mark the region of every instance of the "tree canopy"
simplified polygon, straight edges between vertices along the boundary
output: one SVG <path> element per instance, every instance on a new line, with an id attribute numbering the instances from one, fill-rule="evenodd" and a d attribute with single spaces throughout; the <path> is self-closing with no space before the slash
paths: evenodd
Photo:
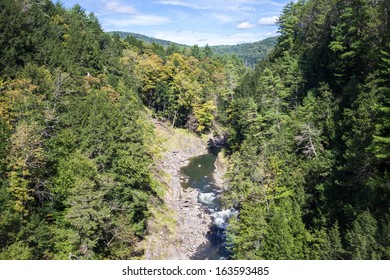
<path id="1" fill-rule="evenodd" d="M 389 85 L 389 1 L 368 1 L 311 0 L 292 2 L 286 5 L 278 22 L 280 35 L 274 51 L 268 58 L 257 65 L 255 71 L 245 76 L 235 93 L 236 99 L 229 104 L 230 117 L 225 120 L 230 132 L 228 141 L 231 161 L 228 173 L 229 188 L 224 197 L 225 204 L 239 209 L 240 213 L 227 230 L 234 258 L 273 259 L 389 259 L 388 218 L 390 208 L 389 169 L 388 89 Z"/>

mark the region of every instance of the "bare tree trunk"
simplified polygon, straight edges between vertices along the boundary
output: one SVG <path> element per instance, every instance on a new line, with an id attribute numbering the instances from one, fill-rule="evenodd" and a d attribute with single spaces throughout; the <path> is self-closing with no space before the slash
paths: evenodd
<path id="1" fill-rule="evenodd" d="M 179 108 L 177 109 L 176 109 L 173 120 L 172 124 L 172 128 L 176 127 L 175 126 L 175 124 L 178 112 Z"/>
<path id="2" fill-rule="evenodd" d="M 152 100 L 153 92 L 152 88 L 149 93 L 149 98 L 148 107 L 150 110 Z"/>
<path id="3" fill-rule="evenodd" d="M 315 147 L 312 141 L 311 135 L 309 133 L 309 142 L 315 157 L 317 157 L 317 153 L 316 152 Z"/>

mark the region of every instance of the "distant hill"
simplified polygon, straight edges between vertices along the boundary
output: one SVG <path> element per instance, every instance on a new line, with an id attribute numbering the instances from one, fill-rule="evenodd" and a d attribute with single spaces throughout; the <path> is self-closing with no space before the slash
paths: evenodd
<path id="1" fill-rule="evenodd" d="M 252 43 L 246 43 L 234 45 L 229 45 L 211 46 L 211 48 L 216 54 L 223 55 L 235 55 L 241 59 L 247 67 L 252 67 L 271 52 L 277 42 L 277 37 L 271 37 L 261 41 Z M 162 46 L 167 47 L 171 45 L 175 45 L 181 47 L 191 47 L 186 45 L 177 43 L 170 41 L 158 39 L 140 34 L 135 33 L 118 31 L 110 32 L 112 33 L 116 33 L 123 38 L 125 38 L 128 36 L 132 36 L 139 40 L 150 44 L 154 43 Z"/>
<path id="2" fill-rule="evenodd" d="M 235 55 L 243 60 L 246 66 L 253 66 L 270 53 L 273 49 L 277 42 L 277 37 L 271 37 L 261 41 L 252 43 L 246 43 L 235 45 L 229 45 L 213 46 L 211 47 L 214 52 L 222 55 L 224 54 Z"/>
<path id="3" fill-rule="evenodd" d="M 140 34 L 128 32 L 116 31 L 110 32 L 112 33 L 116 33 L 123 38 L 125 38 L 128 36 L 132 36 L 136 38 L 137 39 L 149 44 L 155 43 L 164 47 L 168 47 L 169 45 L 186 46 L 186 45 L 173 42 L 165 40 L 163 40 L 155 38 Z"/>

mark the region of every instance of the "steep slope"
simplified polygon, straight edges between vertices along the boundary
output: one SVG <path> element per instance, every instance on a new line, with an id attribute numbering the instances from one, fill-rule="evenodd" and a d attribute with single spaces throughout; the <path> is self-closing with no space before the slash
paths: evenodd
<path id="1" fill-rule="evenodd" d="M 277 45 L 269 58 L 261 63 L 243 79 L 228 109 L 230 164 L 227 174 L 228 190 L 223 196 L 227 206 L 233 206 L 240 211 L 239 217 L 231 222 L 228 232 L 234 259 L 390 259 L 390 191 L 389 187 L 390 131 L 389 115 L 390 57 L 389 1 L 378 1 L 312 0 L 292 2 L 286 5 L 279 19 L 280 35 Z"/>

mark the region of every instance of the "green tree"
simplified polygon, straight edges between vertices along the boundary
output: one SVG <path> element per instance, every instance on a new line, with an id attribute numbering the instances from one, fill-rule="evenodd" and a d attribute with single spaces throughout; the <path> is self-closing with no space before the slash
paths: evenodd
<path id="1" fill-rule="evenodd" d="M 349 231 L 348 229 L 346 235 L 346 239 L 348 246 L 349 251 L 351 259 L 377 259 L 379 256 L 377 246 L 376 236 L 377 232 L 377 223 L 374 219 L 369 212 L 364 212 L 357 216 L 356 220 L 352 223 L 352 227 Z"/>

